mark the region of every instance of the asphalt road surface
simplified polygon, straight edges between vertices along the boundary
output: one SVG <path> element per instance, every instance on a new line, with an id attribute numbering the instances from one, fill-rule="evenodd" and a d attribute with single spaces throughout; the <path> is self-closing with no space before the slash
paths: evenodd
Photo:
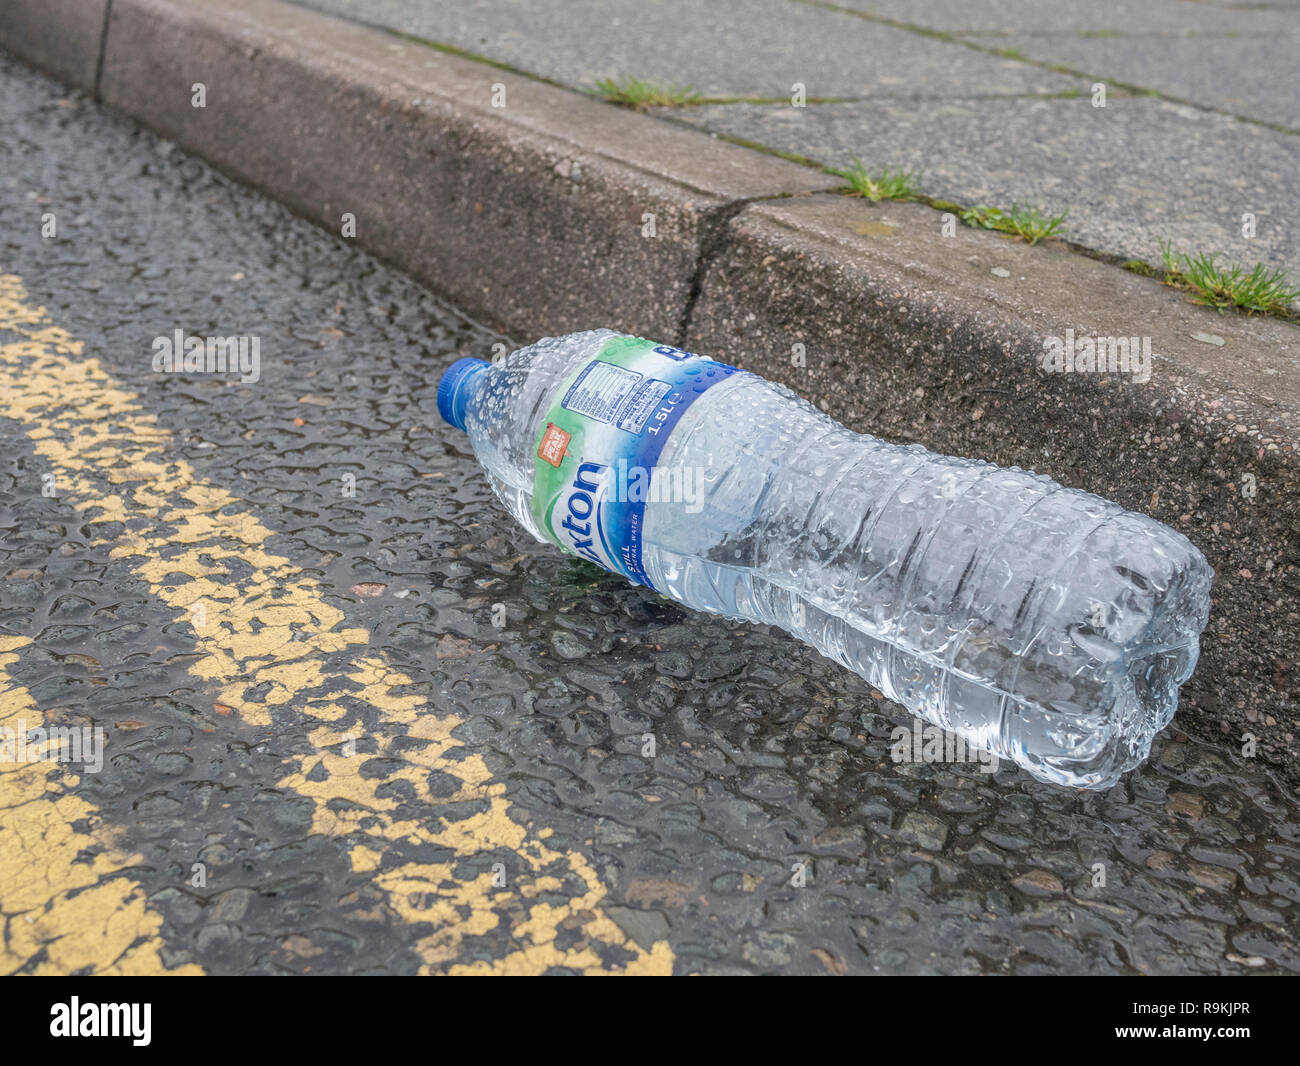
<path id="1" fill-rule="evenodd" d="M 1167 731 L 1148 764 L 1104 795 L 1050 788 L 1009 767 L 893 761 L 891 731 L 909 718 L 860 680 L 775 631 L 698 616 L 529 539 L 497 506 L 462 436 L 435 416 L 438 374 L 458 355 L 491 356 L 498 338 L 361 253 L 90 102 L 0 56 L 0 731 L 10 746 L 0 768 L 0 972 L 287 972 L 1269 973 L 1299 970 L 1300 814 L 1296 798 L 1229 738 L 1216 747 Z M 258 374 L 154 370 L 179 329 L 182 338 L 243 337 Z M 365 146 L 340 146 L 340 166 Z"/>

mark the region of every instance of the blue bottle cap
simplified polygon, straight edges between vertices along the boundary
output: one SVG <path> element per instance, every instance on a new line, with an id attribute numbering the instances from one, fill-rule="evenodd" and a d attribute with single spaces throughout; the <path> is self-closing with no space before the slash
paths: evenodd
<path id="1" fill-rule="evenodd" d="M 458 359 L 445 371 L 439 382 L 437 397 L 438 411 L 443 420 L 465 432 L 465 408 L 471 392 L 461 387 L 465 382 L 490 365 L 486 360 L 470 357 Z"/>

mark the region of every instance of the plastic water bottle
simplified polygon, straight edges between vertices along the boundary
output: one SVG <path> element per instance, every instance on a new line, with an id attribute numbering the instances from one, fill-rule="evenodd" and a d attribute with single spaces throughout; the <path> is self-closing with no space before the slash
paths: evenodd
<path id="1" fill-rule="evenodd" d="M 600 330 L 541 340 L 497 364 L 463 358 L 445 372 L 437 395 L 441 416 L 466 432 L 499 500 L 531 534 L 692 608 L 784 628 L 929 722 L 1054 784 L 1105 789 L 1147 756 L 1153 736 L 1172 720 L 1179 686 L 1193 672 L 1208 611 L 1212 570 L 1188 539 L 1157 521 L 1032 473 L 890 443 L 852 432 L 781 385 L 674 347 Z"/>

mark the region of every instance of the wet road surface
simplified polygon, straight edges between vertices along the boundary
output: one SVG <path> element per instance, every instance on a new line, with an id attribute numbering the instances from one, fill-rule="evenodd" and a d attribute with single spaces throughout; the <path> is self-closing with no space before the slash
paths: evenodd
<path id="1" fill-rule="evenodd" d="M 1206 745 L 1167 730 L 1148 764 L 1104 795 L 1051 788 L 1007 766 L 990 775 L 977 763 L 895 762 L 892 731 L 910 719 L 859 679 L 774 631 L 701 617 L 531 540 L 496 505 L 462 435 L 436 418 L 437 377 L 459 355 L 489 356 L 504 342 L 349 246 L 0 54 L 0 726 L 9 737 L 62 727 L 103 737 L 103 761 L 0 761 L 0 972 L 1260 973 L 1300 971 L 1300 811 L 1296 796 L 1234 744 Z M 176 333 L 257 340 L 258 374 L 154 371 L 154 357 Z"/>

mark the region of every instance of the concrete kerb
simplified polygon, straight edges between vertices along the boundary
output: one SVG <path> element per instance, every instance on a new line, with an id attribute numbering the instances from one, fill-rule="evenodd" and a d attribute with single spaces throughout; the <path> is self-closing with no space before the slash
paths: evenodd
<path id="1" fill-rule="evenodd" d="M 835 179 L 696 134 L 687 142 L 672 128 L 649 117 L 616 114 L 596 100 L 271 0 L 237 0 L 214 11 L 188 0 L 114 0 L 100 92 L 106 102 L 337 233 L 345 214 L 354 215 L 357 242 L 483 318 L 525 333 L 566 331 L 617 322 L 635 331 L 674 339 L 681 330 L 701 256 L 719 221 L 738 202 L 832 187 Z M 195 86 L 202 85 L 205 107 L 194 107 Z M 722 149 L 704 160 L 702 147 Z"/>
<path id="2" fill-rule="evenodd" d="M 1300 333 L 1286 322 L 1212 313 L 1189 305 L 1182 294 L 1055 246 L 1028 247 L 988 233 L 950 225 L 928 208 L 824 195 L 841 182 L 807 168 L 514 74 L 272 0 L 233 0 L 212 11 L 196 0 L 112 0 L 103 56 L 87 60 L 89 13 L 64 38 L 53 24 L 66 2 L 12 0 L 0 22 L 0 44 L 82 87 L 97 65 L 102 100 L 336 233 L 354 215 L 357 243 L 483 319 L 521 338 L 605 325 L 686 344 L 784 381 L 854 428 L 948 452 L 1033 468 L 1150 514 L 1189 534 L 1216 567 L 1215 605 L 1198 673 L 1184 690 L 1181 728 L 1220 741 L 1256 735 L 1260 754 L 1295 771 L 1300 679 L 1297 669 L 1300 502 Z M 1132 372 L 1046 373 L 1043 358 L 1072 331 L 1075 338 L 1151 338 L 1150 379 Z"/>
<path id="3" fill-rule="evenodd" d="M 106 22 L 105 18 L 109 0 L 6 0 L 0 7 L 0 44 L 31 64 L 86 92 L 94 93 Z"/>

